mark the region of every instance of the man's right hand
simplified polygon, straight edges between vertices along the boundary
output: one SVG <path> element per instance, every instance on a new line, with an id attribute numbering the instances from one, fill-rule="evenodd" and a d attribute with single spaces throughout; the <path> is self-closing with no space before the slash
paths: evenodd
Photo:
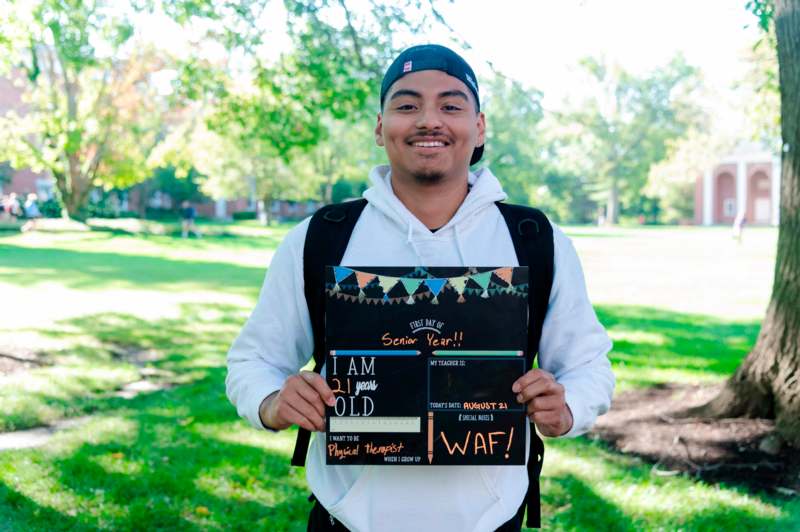
<path id="1" fill-rule="evenodd" d="M 287 428 L 294 424 L 310 431 L 325 431 L 325 404 L 332 407 L 335 402 L 334 395 L 324 379 L 317 373 L 306 371 L 302 371 L 287 378 L 282 388 L 265 398 L 260 405 L 259 412 L 262 423 L 269 428 L 279 430 Z"/>

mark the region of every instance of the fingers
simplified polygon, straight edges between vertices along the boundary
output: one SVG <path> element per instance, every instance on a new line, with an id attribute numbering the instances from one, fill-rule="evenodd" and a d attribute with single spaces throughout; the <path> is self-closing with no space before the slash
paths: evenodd
<path id="1" fill-rule="evenodd" d="M 522 403 L 526 403 L 540 396 L 559 396 L 563 402 L 564 390 L 563 386 L 551 378 L 542 378 L 534 381 L 521 389 L 517 395 L 518 402 Z"/>
<path id="2" fill-rule="evenodd" d="M 303 411 L 296 409 L 290 403 L 284 403 L 284 408 L 287 420 L 291 424 L 295 424 L 309 431 L 324 430 L 324 422 L 316 414 L 312 413 L 310 414 L 311 418 L 317 418 L 315 419 L 310 419 Z M 319 428 L 320 423 L 322 423 L 322 429 Z M 304 409 L 307 414 L 309 409 Z"/>
<path id="3" fill-rule="evenodd" d="M 299 372 L 303 379 L 311 385 L 325 404 L 329 406 L 333 406 L 335 402 L 334 394 L 328 385 L 325 379 L 317 373 L 305 371 Z"/>
<path id="4" fill-rule="evenodd" d="M 298 386 L 295 391 L 308 404 L 314 408 L 318 416 L 324 417 L 325 413 L 325 406 L 322 401 L 316 390 L 309 386 Z"/>
<path id="5" fill-rule="evenodd" d="M 542 434 L 546 436 L 558 436 L 568 432 L 572 425 L 573 419 L 565 400 L 565 388 L 557 382 L 552 374 L 539 369 L 535 369 L 528 372 L 517 380 L 512 386 L 512 391 L 517 394 L 517 401 L 522 404 L 527 404 L 527 415 L 531 421 L 535 423 Z"/>
<path id="6" fill-rule="evenodd" d="M 284 420 L 290 424 L 296 424 L 310 431 L 324 431 L 325 427 L 324 414 L 320 414 L 314 406 L 297 393 L 292 393 L 290 390 L 280 401 L 278 408 L 278 415 Z"/>
<path id="7" fill-rule="evenodd" d="M 311 431 L 325 431 L 325 413 L 324 396 L 329 398 L 329 404 L 333 405 L 333 395 L 330 389 L 320 375 L 309 372 L 302 372 L 299 374 L 288 377 L 283 387 L 276 398 L 277 403 L 275 407 L 278 424 L 287 426 L 294 424 Z"/>
<path id="8" fill-rule="evenodd" d="M 563 398 L 556 395 L 537 396 L 527 404 L 527 412 L 529 415 L 539 411 L 546 411 L 557 410 L 563 407 L 564 403 Z"/>
<path id="9" fill-rule="evenodd" d="M 513 383 L 512 390 L 514 393 L 518 393 L 523 389 L 533 383 L 543 379 L 548 380 L 546 379 L 554 380 L 554 377 L 549 373 L 543 370 L 536 368 L 538 369 L 533 369 L 527 372 Z"/>

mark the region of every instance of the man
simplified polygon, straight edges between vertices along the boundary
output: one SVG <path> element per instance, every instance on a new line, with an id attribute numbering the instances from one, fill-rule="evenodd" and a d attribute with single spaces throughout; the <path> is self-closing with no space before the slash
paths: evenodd
<path id="1" fill-rule="evenodd" d="M 184 239 L 188 238 L 190 232 L 195 235 L 196 238 L 201 238 L 201 235 L 195 223 L 196 211 L 195 209 L 188 200 L 184 200 L 181 204 L 182 235 Z"/>
<path id="2" fill-rule="evenodd" d="M 486 127 L 474 73 L 464 60 L 446 47 L 427 45 L 405 50 L 388 69 L 381 86 L 381 107 L 375 130 L 375 141 L 386 150 L 390 164 L 371 170 L 372 187 L 363 194 L 368 201 L 354 228 L 341 264 L 379 266 L 514 266 L 519 264 L 508 228 L 495 203 L 506 198 L 497 179 L 485 167 L 472 174 L 468 168 L 482 156 Z M 514 530 L 520 529 L 520 511 L 529 480 L 524 466 L 326 466 L 324 435 L 316 435 L 308 452 L 306 475 L 316 501 L 309 520 L 309 530 Z M 323 375 L 299 371 L 311 358 L 313 339 L 310 317 L 304 294 L 303 251 L 309 220 L 291 230 L 274 255 L 257 306 L 228 354 L 227 392 L 240 413 L 256 427 L 280 430 L 296 425 L 312 431 L 325 431 L 324 406 L 333 404 L 333 395 Z M 547 436 L 574 436 L 585 432 L 609 406 L 614 383 L 607 355 L 611 345 L 588 300 L 579 260 L 568 238 L 554 226 L 554 279 L 539 346 L 539 369 L 530 370 L 511 386 L 540 432 Z"/>

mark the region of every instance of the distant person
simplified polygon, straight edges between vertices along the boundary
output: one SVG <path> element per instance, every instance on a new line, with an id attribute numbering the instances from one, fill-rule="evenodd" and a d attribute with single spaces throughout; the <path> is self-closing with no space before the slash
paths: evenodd
<path id="1" fill-rule="evenodd" d="M 182 233 L 182 238 L 188 238 L 190 232 L 193 233 L 196 238 L 201 238 L 201 235 L 197 228 L 195 223 L 196 213 L 195 209 L 188 200 L 184 200 L 181 205 Z"/>
<path id="2" fill-rule="evenodd" d="M 21 217 L 22 213 L 19 201 L 17 197 L 17 194 L 12 192 L 5 199 L 3 205 L 3 209 L 5 213 L 5 217 L 14 223 L 20 215 Z"/>
<path id="3" fill-rule="evenodd" d="M 744 227 L 746 223 L 746 218 L 744 210 L 740 210 L 737 214 L 732 227 L 733 234 L 733 238 L 739 243 L 741 243 L 743 231 Z"/>
<path id="4" fill-rule="evenodd" d="M 21 229 L 23 232 L 36 229 L 39 217 L 41 219 L 41 212 L 38 206 L 38 196 L 34 193 L 30 193 L 27 197 L 24 206 L 24 213 L 27 221 Z"/>

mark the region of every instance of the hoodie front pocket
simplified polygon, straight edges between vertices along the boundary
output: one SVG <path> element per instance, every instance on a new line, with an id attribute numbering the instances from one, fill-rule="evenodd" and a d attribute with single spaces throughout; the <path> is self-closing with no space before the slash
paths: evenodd
<path id="1" fill-rule="evenodd" d="M 346 508 L 359 507 L 358 500 L 363 499 L 371 477 L 375 468 L 372 466 L 365 466 L 361 473 L 350 488 L 344 493 L 342 497 L 329 508 L 327 508 L 328 512 L 341 521 L 349 528 L 361 529 L 349 517 L 346 513 L 352 514 L 352 512 L 346 512 Z"/>

